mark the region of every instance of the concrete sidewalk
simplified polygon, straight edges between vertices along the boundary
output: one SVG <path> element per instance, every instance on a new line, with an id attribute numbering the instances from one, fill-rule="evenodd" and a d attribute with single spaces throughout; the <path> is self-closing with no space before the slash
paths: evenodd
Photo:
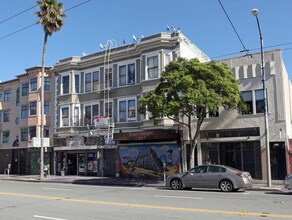
<path id="1" fill-rule="evenodd" d="M 0 180 L 18 181 L 39 182 L 62 183 L 78 184 L 97 185 L 120 186 L 124 186 L 147 187 L 164 187 L 164 180 L 150 179 L 133 178 L 113 177 L 105 177 L 83 176 L 58 176 L 52 175 L 42 180 L 41 181 L 39 175 L 12 175 L 6 176 L 8 175 L 0 175 Z M 283 184 L 283 180 L 272 180 L 272 187 L 266 187 L 266 180 L 255 180 L 252 188 L 247 190 L 277 191 L 280 191 Z"/>

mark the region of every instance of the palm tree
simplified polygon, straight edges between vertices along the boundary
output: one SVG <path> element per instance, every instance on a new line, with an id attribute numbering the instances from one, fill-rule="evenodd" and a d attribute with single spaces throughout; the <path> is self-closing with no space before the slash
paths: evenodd
<path id="1" fill-rule="evenodd" d="M 44 156 L 43 143 L 44 121 L 44 80 L 45 60 L 47 43 L 48 37 L 52 35 L 55 32 L 60 31 L 64 23 L 63 17 L 67 16 L 64 14 L 63 9 L 63 3 L 59 3 L 55 0 L 40 0 L 42 1 L 37 1 L 37 5 L 38 5 L 40 10 L 36 12 L 33 12 L 38 15 L 38 19 L 37 23 L 42 25 L 45 33 L 44 38 L 42 57 L 42 62 L 41 85 L 41 127 L 40 136 L 41 140 L 40 161 L 40 179 L 43 179 L 44 175 L 43 166 L 44 168 Z"/>

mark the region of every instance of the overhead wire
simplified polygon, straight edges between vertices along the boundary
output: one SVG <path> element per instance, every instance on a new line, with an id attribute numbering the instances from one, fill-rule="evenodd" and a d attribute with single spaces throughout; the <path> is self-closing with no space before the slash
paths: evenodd
<path id="1" fill-rule="evenodd" d="M 28 8 L 16 14 L 1 21 L 0 20 L 0 24 L 1 24 L 10 20 L 13 18 L 14 18 L 26 12 L 27 11 L 28 11 L 34 8 L 35 7 L 37 6 L 35 5 L 33 6 Z"/>
<path id="2" fill-rule="evenodd" d="M 229 22 L 231 25 L 241 44 L 243 48 L 243 50 L 239 52 L 246 52 L 246 55 L 250 55 L 249 52 L 249 51 L 245 46 L 235 27 L 228 14 L 220 0 L 218 0 L 218 1 L 226 16 L 229 21 Z"/>
<path id="3" fill-rule="evenodd" d="M 1 37 L 0 36 L 0 40 L 1 40 L 15 34 L 20 32 L 31 27 L 38 24 L 37 23 L 37 22 L 34 23 L 29 25 L 25 27 L 19 29 L 15 31 Z M 32 6 L 34 7 L 31 7 L 21 12 L 6 19 L 5 19 L 1 22 L 0 23 L 3 23 L 15 17 L 16 17 L 21 14 L 32 9 L 33 8 L 37 6 Z M 83 2 L 82 2 L 79 4 L 72 6 L 72 7 L 65 10 L 63 11 L 65 12 L 69 11 L 80 6 L 89 2 L 93 0 L 88 0 Z"/>

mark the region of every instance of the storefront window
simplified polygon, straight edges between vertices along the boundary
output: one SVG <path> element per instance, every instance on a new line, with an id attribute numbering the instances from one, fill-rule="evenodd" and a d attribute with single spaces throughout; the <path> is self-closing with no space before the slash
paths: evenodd
<path id="1" fill-rule="evenodd" d="M 97 160 L 96 153 L 87 153 L 87 167 L 88 175 L 92 175 L 95 174 L 96 176 L 97 170 Z"/>

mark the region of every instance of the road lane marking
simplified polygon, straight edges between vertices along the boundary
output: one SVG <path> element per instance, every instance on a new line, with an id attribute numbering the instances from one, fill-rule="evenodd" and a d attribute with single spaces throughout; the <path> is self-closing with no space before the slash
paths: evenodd
<path id="1" fill-rule="evenodd" d="M 65 219 L 57 218 L 44 216 L 34 215 L 32 216 L 35 218 L 47 219 L 54 220 L 67 220 Z"/>
<path id="2" fill-rule="evenodd" d="M 15 196 L 22 197 L 26 197 L 42 199 L 48 199 L 62 201 L 72 202 L 83 203 L 101 205 L 117 206 L 128 207 L 132 207 L 150 209 L 158 209 L 172 211 L 184 211 L 200 213 L 207 213 L 218 214 L 233 215 L 248 216 L 265 217 L 269 217 L 279 219 L 281 218 L 292 219 L 292 215 L 276 214 L 263 212 L 263 213 L 256 212 L 240 211 L 231 211 L 219 210 L 201 209 L 191 208 L 173 207 L 169 206 L 147 205 L 141 204 L 127 203 L 109 202 L 90 200 L 86 200 L 67 198 L 57 197 L 51 196 L 47 196 L 28 194 L 13 193 L 5 192 L 0 192 L 0 195 Z"/>
<path id="3" fill-rule="evenodd" d="M 170 198 L 185 199 L 191 199 L 200 200 L 204 198 L 198 197 L 193 197 L 179 196 L 175 196 L 161 195 L 155 195 L 155 197 L 166 198 Z"/>
<path id="4" fill-rule="evenodd" d="M 71 191 L 71 189 L 67 189 L 57 188 L 42 188 L 45 190 L 50 190 L 63 191 Z"/>

